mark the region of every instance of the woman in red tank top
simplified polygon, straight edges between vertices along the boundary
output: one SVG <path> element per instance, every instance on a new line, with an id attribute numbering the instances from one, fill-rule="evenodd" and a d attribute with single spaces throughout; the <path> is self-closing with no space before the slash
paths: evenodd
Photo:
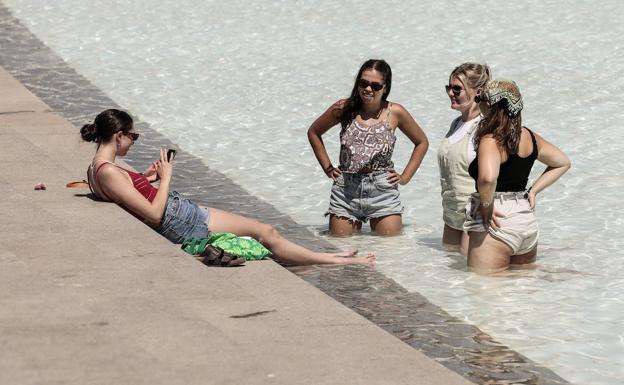
<path id="1" fill-rule="evenodd" d="M 97 142 L 97 151 L 88 171 L 89 183 L 94 194 L 102 199 L 116 203 L 152 227 L 162 235 L 176 243 L 182 243 L 186 238 L 207 236 L 211 232 L 230 232 L 240 236 L 251 236 L 266 246 L 278 261 L 293 265 L 318 264 L 375 264 L 375 256 L 371 254 L 357 255 L 357 250 L 335 253 L 323 253 L 311 251 L 284 238 L 270 225 L 255 220 L 214 208 L 201 207 L 174 191 L 169 192 L 172 173 L 172 160 L 166 158 L 165 150 L 161 149 L 159 159 L 150 166 L 143 175 L 126 167 L 115 164 L 116 157 L 126 155 L 139 134 L 134 131 L 132 118 L 126 112 L 114 109 L 104 111 L 97 116 L 93 124 L 86 124 L 80 129 L 83 140 Z M 150 184 L 157 179 L 161 180 L 157 189 Z"/>

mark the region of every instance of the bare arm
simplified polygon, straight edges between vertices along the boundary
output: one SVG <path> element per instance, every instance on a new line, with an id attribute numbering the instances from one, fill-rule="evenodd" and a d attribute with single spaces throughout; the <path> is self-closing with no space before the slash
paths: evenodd
<path id="1" fill-rule="evenodd" d="M 153 202 L 150 202 L 134 188 L 131 180 L 126 173 L 115 167 L 106 167 L 101 170 L 98 175 L 99 186 L 111 200 L 141 217 L 148 223 L 155 225 L 159 224 L 163 216 L 166 207 L 169 191 L 172 169 L 171 163 L 167 161 L 164 149 L 161 148 L 160 159 L 157 163 L 157 171 L 160 178 L 160 185 Z"/>
<path id="2" fill-rule="evenodd" d="M 309 128 L 307 133 L 310 144 L 319 163 L 327 176 L 335 180 L 336 177 L 341 173 L 339 169 L 334 168 L 326 150 L 322 137 L 328 130 L 336 125 L 340 122 L 340 114 L 344 106 L 345 100 L 340 100 L 331 106 L 320 116 L 315 120 Z"/>
<path id="3" fill-rule="evenodd" d="M 397 183 L 404 185 L 410 181 L 418 169 L 427 151 L 429 144 L 427 137 L 421 128 L 416 122 L 408 111 L 404 107 L 396 103 L 392 103 L 392 110 L 397 118 L 397 126 L 415 145 L 409 160 L 402 173 L 391 173 L 388 179 L 390 183 Z"/>
<path id="4" fill-rule="evenodd" d="M 571 162 L 564 152 L 540 136 L 534 133 L 538 148 L 538 160 L 546 165 L 546 169 L 535 182 L 531 188 L 528 196 L 532 209 L 535 205 L 535 195 L 549 186 L 559 179 L 564 173 L 568 171 L 571 166 Z"/>
<path id="5" fill-rule="evenodd" d="M 486 228 L 491 225 L 499 226 L 497 216 L 502 216 L 497 212 L 495 212 L 493 203 L 494 195 L 500 170 L 500 166 L 503 160 L 501 152 L 494 138 L 490 135 L 485 135 L 481 140 L 478 147 L 479 170 L 479 174 L 477 182 L 477 187 L 480 198 L 480 202 L 479 210 Z"/>
<path id="6" fill-rule="evenodd" d="M 481 140 L 478 147 L 478 159 L 479 173 L 477 183 L 477 188 L 479 192 L 481 202 L 486 203 L 492 203 L 502 160 L 501 153 L 495 139 L 490 135 L 486 135 Z"/>

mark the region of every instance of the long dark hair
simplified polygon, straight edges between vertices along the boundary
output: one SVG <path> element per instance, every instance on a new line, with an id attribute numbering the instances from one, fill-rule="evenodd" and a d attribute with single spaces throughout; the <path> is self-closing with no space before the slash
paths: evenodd
<path id="1" fill-rule="evenodd" d="M 359 88 L 358 83 L 363 72 L 367 70 L 375 70 L 383 75 L 385 86 L 381 101 L 386 102 L 391 89 L 392 79 L 392 72 L 390 67 L 387 62 L 381 59 L 369 59 L 361 66 L 355 79 L 355 82 L 350 97 L 346 100 L 342 109 L 340 112 L 340 121 L 343 128 L 347 127 L 355 118 L 362 106 L 362 101 L 359 94 Z"/>
<path id="2" fill-rule="evenodd" d="M 499 146 L 508 154 L 513 154 L 517 153 L 521 135 L 521 114 L 511 119 L 502 107 L 500 106 L 501 102 L 499 102 L 490 107 L 489 111 L 479 123 L 474 139 L 475 148 L 477 148 L 482 137 L 488 134 L 492 135 Z"/>
<path id="3" fill-rule="evenodd" d="M 121 131 L 125 133 L 130 131 L 133 127 L 133 119 L 127 112 L 116 109 L 108 109 L 98 114 L 93 123 L 83 125 L 80 131 L 83 140 L 89 142 L 95 141 L 94 142 L 99 143 L 108 142 L 113 135 L 118 132 Z"/>
<path id="4" fill-rule="evenodd" d="M 477 148 L 483 136 L 491 134 L 496 141 L 499 147 L 505 150 L 508 155 L 517 153 L 521 137 L 522 125 L 521 111 L 523 107 L 522 97 L 519 88 L 515 82 L 508 80 L 492 80 L 486 84 L 480 95 L 480 99 L 482 99 L 488 104 L 489 108 L 487 112 L 479 123 L 474 139 L 475 148 Z"/>

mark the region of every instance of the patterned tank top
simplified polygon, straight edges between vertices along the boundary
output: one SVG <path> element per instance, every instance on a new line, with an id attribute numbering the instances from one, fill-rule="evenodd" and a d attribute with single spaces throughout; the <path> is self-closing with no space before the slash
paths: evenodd
<path id="1" fill-rule="evenodd" d="M 340 154 L 340 170 L 344 172 L 355 173 L 362 172 L 385 171 L 394 169 L 394 164 L 391 160 L 396 140 L 394 130 L 389 127 L 389 121 L 391 105 L 389 102 L 387 112 L 384 120 L 368 126 L 358 123 L 355 118 L 340 134 L 341 147 Z"/>

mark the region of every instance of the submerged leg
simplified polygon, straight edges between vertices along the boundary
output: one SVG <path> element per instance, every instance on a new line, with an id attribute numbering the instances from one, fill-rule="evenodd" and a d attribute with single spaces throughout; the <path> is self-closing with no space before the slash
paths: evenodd
<path id="1" fill-rule="evenodd" d="M 523 254 L 515 255 L 511 256 L 510 264 L 515 265 L 520 265 L 531 264 L 535 262 L 536 261 L 537 251 L 537 247 L 536 245 L 533 249 L 528 252 Z"/>
<path id="2" fill-rule="evenodd" d="M 469 270 L 481 274 L 488 274 L 498 272 L 509 268 L 512 251 L 510 247 L 501 241 L 494 238 L 486 232 L 469 232 L 469 243 L 467 264 Z"/>
<path id="3" fill-rule="evenodd" d="M 467 256 L 468 246 L 468 234 L 464 231 L 453 228 L 445 224 L 444 227 L 442 239 L 442 246 L 444 250 L 449 251 L 459 251 L 462 255 Z"/>
<path id="4" fill-rule="evenodd" d="M 240 236 L 250 236 L 256 239 L 267 247 L 273 254 L 276 259 L 283 263 L 294 265 L 327 264 L 375 264 L 375 257 L 373 254 L 366 254 L 362 256 L 356 256 L 357 250 L 335 253 L 320 253 L 309 250 L 288 240 L 281 236 L 273 226 L 239 215 L 227 212 L 222 210 L 211 208 L 208 226 L 211 231 L 218 232 L 230 232 Z"/>
<path id="5" fill-rule="evenodd" d="M 402 227 L 402 216 L 399 214 L 394 214 L 376 218 L 372 218 L 370 221 L 371 229 L 378 235 L 383 235 L 387 236 L 398 235 L 401 233 Z"/>
<path id="6" fill-rule="evenodd" d="M 362 223 L 358 221 L 354 221 L 346 218 L 337 216 L 333 214 L 330 214 L 329 227 L 329 231 L 332 236 L 343 237 L 351 236 L 355 232 L 360 230 Z"/>

